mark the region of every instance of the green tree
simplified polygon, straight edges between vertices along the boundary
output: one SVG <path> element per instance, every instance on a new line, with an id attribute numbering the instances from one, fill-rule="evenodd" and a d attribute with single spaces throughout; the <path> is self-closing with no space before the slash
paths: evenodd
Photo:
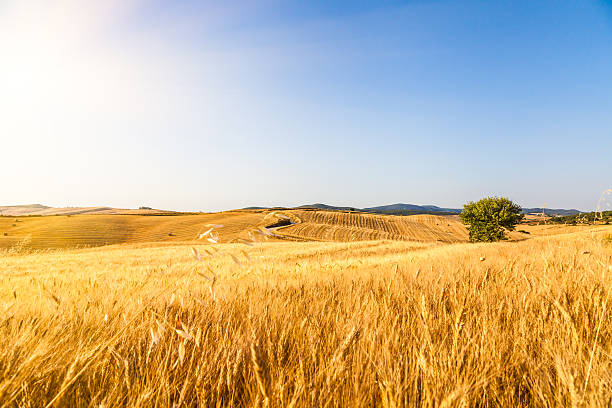
<path id="1" fill-rule="evenodd" d="M 515 226 L 523 219 L 522 210 L 520 206 L 515 204 L 510 200 L 504 197 L 488 197 L 476 202 L 470 202 L 464 205 L 464 209 L 460 215 L 461 220 L 466 226 L 469 232 L 470 241 L 475 242 L 492 242 L 507 239 L 505 230 L 514 230 Z"/>

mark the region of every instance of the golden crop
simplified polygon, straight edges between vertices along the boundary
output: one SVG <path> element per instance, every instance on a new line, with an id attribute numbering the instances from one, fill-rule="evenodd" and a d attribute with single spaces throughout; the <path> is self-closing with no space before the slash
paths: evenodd
<path id="1" fill-rule="evenodd" d="M 0 259 L 1 287 L 0 296 L 0 405 L 41 407 L 190 406 L 298 407 L 353 406 L 610 406 L 612 402 L 612 324 L 610 294 L 612 287 L 612 247 L 607 239 L 612 229 L 601 225 L 581 232 L 533 237 L 519 242 L 483 244 L 387 241 L 233 243 L 191 246 L 180 243 L 124 244 L 97 248 L 56 250 L 19 254 L 5 252 Z"/>
<path id="2" fill-rule="evenodd" d="M 85 247 L 124 243 L 176 242 L 192 241 L 200 233 L 207 229 L 206 224 L 213 222 L 225 225 L 222 241 L 228 242 L 250 227 L 254 226 L 263 221 L 264 214 L 254 211 L 228 211 L 224 213 L 184 215 L 150 215 L 146 216 L 130 214 L 112 215 L 88 214 L 35 217 L 0 217 L 0 249 L 21 246 L 37 249 Z"/>
<path id="3" fill-rule="evenodd" d="M 466 242 L 468 236 L 465 227 L 455 218 L 431 215 L 398 216 L 342 212 L 336 211 L 297 211 L 287 212 L 298 219 L 300 223 L 278 230 L 278 234 L 285 236 L 310 240 L 336 241 L 345 242 L 364 240 L 399 240 L 423 242 Z"/>

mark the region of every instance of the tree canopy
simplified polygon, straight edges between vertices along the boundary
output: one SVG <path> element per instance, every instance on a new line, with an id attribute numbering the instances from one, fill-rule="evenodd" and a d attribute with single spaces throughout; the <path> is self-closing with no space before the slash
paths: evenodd
<path id="1" fill-rule="evenodd" d="M 476 202 L 470 202 L 464 205 L 464 209 L 460 215 L 461 220 L 466 226 L 469 232 L 470 241 L 475 242 L 492 242 L 507 239 L 506 231 L 514 230 L 515 226 L 525 217 L 521 214 L 522 208 L 505 197 L 488 197 Z"/>

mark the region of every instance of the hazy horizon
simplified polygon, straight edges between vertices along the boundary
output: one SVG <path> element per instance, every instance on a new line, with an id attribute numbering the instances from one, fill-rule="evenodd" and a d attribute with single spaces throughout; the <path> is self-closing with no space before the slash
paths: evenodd
<path id="1" fill-rule="evenodd" d="M 108 207 L 113 208 L 136 209 L 140 207 L 150 207 L 159 210 L 167 210 L 181 212 L 181 211 L 190 212 L 215 212 L 259 207 L 264 208 L 293 208 L 301 206 L 320 204 L 329 205 L 335 207 L 351 207 L 360 209 L 369 208 L 373 208 L 387 205 L 406 204 L 424 206 L 433 205 L 442 208 L 462 209 L 463 205 L 454 207 L 452 206 L 440 205 L 436 203 L 423 203 L 403 202 L 383 203 L 371 205 L 360 206 L 356 206 L 349 204 L 343 204 L 325 203 L 318 201 L 311 202 L 294 205 L 279 205 L 261 206 L 256 204 L 239 207 L 235 207 L 211 210 L 192 208 L 188 209 L 184 208 L 164 208 L 152 207 L 145 204 L 139 205 L 131 205 L 120 207 L 111 205 L 90 203 L 85 205 L 50 205 L 43 203 L 30 203 L 12 204 L 0 203 L 0 207 L 39 205 L 52 208 L 72 208 L 95 207 Z M 546 209 L 559 209 L 570 210 L 574 209 L 586 212 L 595 210 L 595 208 L 586 210 L 573 208 L 565 208 L 554 206 L 547 206 Z M 542 208 L 539 206 L 531 206 L 518 204 L 523 208 Z"/>
<path id="2" fill-rule="evenodd" d="M 460 208 L 465 202 L 492 195 L 504 195 L 523 206 L 594 210 L 603 191 L 612 187 L 612 3 L 605 1 L 566 2 L 415 1 L 300 2 L 276 0 L 227 2 L 95 1 L 58 0 L 25 2 L 10 0 L 0 3 L 0 126 L 2 205 L 99 206 L 213 211 L 254 206 L 294 206 L 319 202 L 331 205 L 362 207 L 401 203 Z"/>

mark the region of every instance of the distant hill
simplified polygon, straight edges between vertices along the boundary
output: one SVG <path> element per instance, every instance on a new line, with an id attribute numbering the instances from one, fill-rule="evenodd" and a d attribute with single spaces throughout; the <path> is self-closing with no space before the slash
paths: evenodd
<path id="1" fill-rule="evenodd" d="M 22 216 L 36 216 L 59 215 L 95 214 L 140 214 L 144 215 L 153 214 L 169 214 L 174 212 L 170 211 L 153 209 L 146 207 L 142 207 L 139 209 L 123 209 L 99 206 L 100 207 L 51 207 L 39 204 L 30 204 L 28 205 L 22 205 L 0 206 L 0 216 L 9 216 L 13 217 Z"/>
<path id="2" fill-rule="evenodd" d="M 525 214 L 541 214 L 543 213 L 548 216 L 569 216 L 579 214 L 582 212 L 575 209 L 562 209 L 540 208 L 523 208 L 522 212 Z"/>
<path id="3" fill-rule="evenodd" d="M 461 212 L 461 209 L 447 208 L 443 208 L 433 205 L 418 205 L 410 204 L 399 203 L 395 204 L 387 205 L 365 208 L 362 210 L 373 212 L 403 211 L 421 211 L 427 213 L 436 213 L 440 212 L 447 213 L 455 213 L 457 214 Z"/>
<path id="4" fill-rule="evenodd" d="M 320 203 L 315 203 L 317 204 L 304 205 L 296 207 L 294 208 L 301 209 L 310 209 L 308 208 L 327 210 L 348 211 L 362 211 L 361 209 L 353 207 L 345 207 L 333 206 Z"/>
<path id="5" fill-rule="evenodd" d="M 371 207 L 362 208 L 343 206 L 334 206 L 321 203 L 317 203 L 288 208 L 301 209 L 314 209 L 338 211 L 347 211 L 366 212 L 382 214 L 401 215 L 431 214 L 438 215 L 449 215 L 461 213 L 462 209 L 456 208 L 449 208 L 439 207 L 435 205 L 420 205 L 401 203 Z M 544 214 L 551 216 L 563 216 L 579 214 L 582 213 L 577 209 L 523 208 L 523 213 L 526 214 L 534 213 L 541 214 L 544 210 Z M 270 209 L 266 207 L 248 207 L 247 209 Z M 275 209 L 279 209 L 277 206 Z"/>
<path id="6" fill-rule="evenodd" d="M 362 208 L 343 206 L 336 206 L 319 203 L 310 204 L 287 208 L 279 207 L 260 207 L 256 206 L 243 208 L 246 209 L 276 209 L 280 210 L 299 209 L 311 209 L 335 211 L 346 211 L 363 212 L 396 215 L 411 215 L 424 214 L 447 215 L 457 214 L 461 212 L 461 209 L 443 208 L 432 205 L 425 205 L 425 206 L 409 204 L 400 204 L 402 203 L 375 207 Z"/>
<path id="7" fill-rule="evenodd" d="M 136 210 L 132 209 L 121 209 L 109 207 L 51 207 L 39 204 L 22 205 L 0 206 L 0 216 L 58 215 L 95 214 L 141 214 L 145 215 L 178 213 L 171 211 L 142 207 Z M 291 208 L 251 206 L 243 209 L 250 210 L 260 210 L 313 209 L 339 211 L 349 211 L 396 215 L 415 215 L 420 214 L 449 215 L 458 214 L 463 210 L 456 208 L 446 208 L 433 205 L 420 205 L 401 203 L 371 207 L 361 208 L 345 206 L 336 206 L 319 203 L 315 203 Z M 578 210 L 572 209 L 530 208 L 523 208 L 523 214 L 544 214 L 548 216 L 569 216 L 582 213 Z"/>
<path id="8" fill-rule="evenodd" d="M 20 215 L 26 213 L 35 213 L 42 212 L 50 208 L 50 207 L 39 204 L 29 204 L 27 205 L 20 205 L 0 206 L 0 215 Z"/>
<path id="9" fill-rule="evenodd" d="M 585 224 L 592 223 L 598 221 L 609 223 L 612 221 L 612 211 L 603 211 L 599 212 L 592 212 L 575 214 L 563 216 L 553 216 L 546 222 L 556 224 Z"/>

